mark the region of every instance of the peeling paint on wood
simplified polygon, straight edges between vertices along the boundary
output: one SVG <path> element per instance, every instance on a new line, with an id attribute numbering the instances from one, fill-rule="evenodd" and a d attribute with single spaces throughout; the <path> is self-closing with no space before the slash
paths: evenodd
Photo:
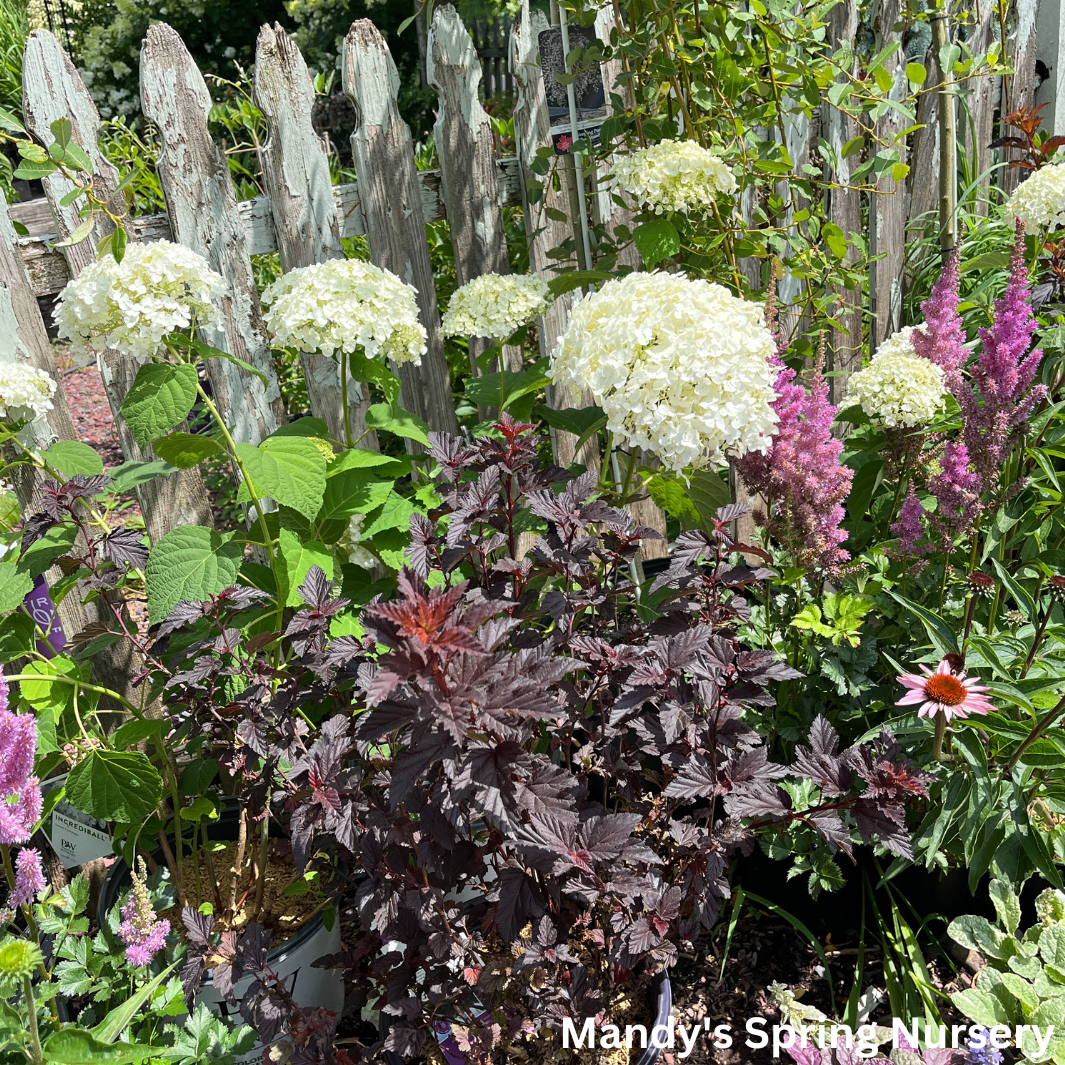
<path id="1" fill-rule="evenodd" d="M 343 45 L 343 88 L 356 110 L 358 121 L 351 143 L 372 260 L 410 283 L 417 290 L 420 319 L 427 332 L 427 351 L 419 368 L 407 365 L 398 368 L 402 384 L 401 403 L 437 430 L 453 433 L 458 431 L 447 364 L 439 331 L 439 317 L 422 211 L 417 211 L 421 198 L 409 128 L 400 116 L 396 96 L 399 85 L 398 73 L 384 40 L 371 21 L 363 19 L 354 23 Z"/>
<path id="2" fill-rule="evenodd" d="M 225 157 L 210 135 L 207 123 L 211 102 L 205 82 L 179 35 L 165 22 L 150 26 L 141 52 L 141 91 L 143 111 L 159 130 L 160 149 L 157 169 L 175 239 L 200 254 L 228 282 L 229 294 L 223 301 L 224 327 L 202 331 L 207 341 L 251 365 L 266 378 L 267 384 L 228 360 L 210 359 L 207 364 L 215 400 L 237 441 L 257 443 L 284 422 L 285 414 L 251 270 L 245 233 Z"/>

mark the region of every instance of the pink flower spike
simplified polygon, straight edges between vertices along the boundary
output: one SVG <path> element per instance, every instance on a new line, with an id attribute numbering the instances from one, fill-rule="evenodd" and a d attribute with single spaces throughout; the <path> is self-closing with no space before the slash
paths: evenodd
<path id="1" fill-rule="evenodd" d="M 32 847 L 20 850 L 15 860 L 16 879 L 14 888 L 8 899 L 7 906 L 14 908 L 32 902 L 40 891 L 46 887 L 46 881 L 42 866 L 40 852 Z"/>
<path id="2" fill-rule="evenodd" d="M 953 672 L 946 659 L 942 659 L 934 673 L 926 666 L 921 666 L 924 675 L 912 674 L 902 674 L 898 679 L 901 684 L 910 690 L 897 702 L 898 706 L 921 704 L 917 715 L 932 718 L 941 710 L 947 722 L 953 719 L 963 720 L 973 714 L 984 715 L 994 708 L 983 693 L 987 691 L 986 687 L 979 684 L 979 678 L 971 678 L 962 673 Z"/>

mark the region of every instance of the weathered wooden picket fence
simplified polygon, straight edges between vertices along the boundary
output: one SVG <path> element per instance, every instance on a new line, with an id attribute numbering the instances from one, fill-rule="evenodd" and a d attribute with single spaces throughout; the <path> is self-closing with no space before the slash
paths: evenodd
<path id="1" fill-rule="evenodd" d="M 212 360 L 210 385 L 237 441 L 259 442 L 285 417 L 248 257 L 276 250 L 284 270 L 342 256 L 341 237 L 365 233 L 373 261 L 415 285 L 429 349 L 420 368 L 403 367 L 401 403 L 439 430 L 457 430 L 423 222 L 445 216 L 449 221 L 459 282 L 508 266 L 501 208 L 526 201 L 527 176 L 537 149 L 549 143 L 549 122 L 538 60 L 537 34 L 548 22 L 525 2 L 506 42 L 506 63 L 496 63 L 491 90 L 514 87 L 517 158 L 496 160 L 489 120 L 478 98 L 486 52 L 503 43 L 478 27 L 482 55 L 451 5 L 437 6 L 427 42 L 427 75 L 439 98 L 436 138 L 440 171 L 417 171 L 409 130 L 398 114 L 398 74 L 383 38 L 369 20 L 354 23 L 343 45 L 343 88 L 359 116 L 351 146 L 357 183 L 333 187 L 326 152 L 311 123 L 313 85 L 300 51 L 279 26 L 261 28 L 255 63 L 254 96 L 268 128 L 259 156 L 268 196 L 238 203 L 225 158 L 207 130 L 210 99 L 204 80 L 179 36 L 165 23 L 151 26 L 141 53 L 142 110 L 159 130 L 159 173 L 167 214 L 132 220 L 133 240 L 174 239 L 201 253 L 230 284 L 224 327 L 208 339 L 261 371 L 268 385 L 228 361 Z M 938 94 L 923 95 L 906 183 L 897 187 L 888 175 L 869 209 L 870 245 L 879 257 L 870 271 L 868 305 L 857 290 L 840 292 L 840 332 L 833 338 L 835 370 L 850 370 L 861 360 L 864 315 L 869 314 L 871 348 L 898 326 L 907 224 L 934 211 L 939 150 Z M 69 186 L 60 175 L 45 181 L 51 227 L 36 203 L 10 209 L 53 235 L 16 239 L 6 208 L 0 213 L 0 357 L 25 356 L 55 376 L 53 356 L 34 296 L 56 293 L 91 260 L 96 241 L 106 235 L 103 219 L 91 239 L 75 247 L 53 247 L 77 226 L 75 208 L 61 205 Z M 98 112 L 65 51 L 50 33 L 37 30 L 28 41 L 24 69 L 26 126 L 47 146 L 53 120 L 67 116 L 105 186 L 118 176 L 97 148 Z M 985 79 L 967 99 L 966 143 L 979 174 L 989 168 L 992 113 L 1036 100 L 1035 59 L 1052 43 L 1055 74 L 1059 34 L 1035 33 L 1037 0 L 1014 0 L 1009 52 L 1018 74 L 1007 79 Z M 151 540 L 184 523 L 212 524 L 201 473 L 193 468 L 138 489 Z M 573 233 L 551 206 L 571 215 L 564 182 L 560 192 L 547 187 L 545 203 L 526 212 L 532 270 L 551 276 L 556 264 L 547 253 Z M 818 136 L 839 148 L 857 134 L 853 121 L 828 103 L 810 121 L 800 115 L 786 133 L 795 165 L 815 160 Z M 303 356 L 311 408 L 339 438 L 344 420 L 337 364 L 329 358 Z M 101 355 L 104 382 L 128 459 L 148 458 L 121 427 L 118 410 L 139 368 L 131 359 L 110 351 Z M 861 193 L 849 188 L 845 160 L 828 200 L 829 217 L 847 234 L 861 231 Z M 858 25 L 856 0 L 843 0 L 828 15 L 834 42 L 853 41 Z M 902 33 L 900 0 L 882 0 L 876 24 L 878 50 Z M 984 50 L 997 31 L 998 7 L 982 4 L 967 41 L 974 52 Z M 540 343 L 546 353 L 564 327 L 571 299 L 562 296 L 539 326 Z M 611 228 L 630 218 L 602 189 L 592 196 L 592 211 Z M 48 424 L 52 438 L 72 438 L 74 431 L 61 393 Z M 603 65 L 607 93 L 624 90 L 617 61 Z M 1051 125 L 1065 121 L 1059 79 L 1051 87 Z M 665 529 L 662 514 L 648 502 L 636 505 L 642 522 Z M 598 15 L 596 33 L 607 41 L 614 16 L 608 4 Z M 900 48 L 890 71 L 903 91 L 906 57 Z M 877 135 L 888 138 L 900 118 L 889 112 L 878 121 Z M 578 406 L 584 398 L 557 391 L 550 398 L 555 407 Z M 367 397 L 354 395 L 350 415 L 362 427 Z M 559 459 L 571 460 L 573 439 L 559 434 Z M 929 82 L 937 81 L 935 49 L 928 50 Z M 27 506 L 35 485 L 18 486 Z M 1009 171 L 1000 180 L 1008 189 L 1016 179 Z"/>

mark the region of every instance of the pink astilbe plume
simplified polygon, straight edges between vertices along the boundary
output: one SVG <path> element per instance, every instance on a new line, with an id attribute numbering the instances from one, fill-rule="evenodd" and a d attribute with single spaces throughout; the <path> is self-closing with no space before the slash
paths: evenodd
<path id="1" fill-rule="evenodd" d="M 24 843 L 29 840 L 36 822 L 41 817 L 42 799 L 38 779 L 32 775 L 36 751 L 37 735 L 36 722 L 31 715 L 17 715 L 8 710 L 5 683 L 0 711 L 0 845 L 8 846 Z"/>
<path id="2" fill-rule="evenodd" d="M 959 311 L 959 251 L 956 247 L 945 263 L 928 299 L 921 304 L 924 321 L 923 326 L 914 330 L 911 337 L 915 352 L 920 356 L 940 366 L 944 372 L 944 382 L 948 391 L 954 395 L 961 383 L 961 372 L 968 357 L 962 320 Z"/>
<path id="3" fill-rule="evenodd" d="M 839 527 L 846 514 L 842 505 L 849 493 L 854 471 L 839 462 L 844 443 L 831 434 L 836 408 L 828 401 L 828 384 L 822 372 L 824 353 L 822 343 L 808 389 L 796 380 L 796 374 L 777 357 L 774 361 L 781 367 L 775 386 L 777 397 L 773 404 L 779 419 L 767 453 L 752 452 L 737 461 L 745 483 L 774 506 L 766 527 L 802 565 L 816 565 L 832 573 L 851 557 L 841 546 L 848 534 Z"/>
<path id="4" fill-rule="evenodd" d="M 12 909 L 33 901 L 39 892 L 47 886 L 39 850 L 31 848 L 25 848 L 20 850 L 15 860 L 15 885 L 7 901 L 8 907 Z"/>
<path id="5" fill-rule="evenodd" d="M 1046 386 L 1032 386 L 1042 357 L 1042 350 L 1028 351 L 1038 325 L 1031 309 L 1024 250 L 1024 225 L 1018 220 L 1011 262 L 1010 276 L 1004 296 L 995 303 L 993 327 L 979 329 L 982 349 L 978 360 L 970 369 L 973 386 L 960 388 L 956 394 L 964 419 L 964 438 L 984 491 L 992 488 L 1015 433 L 1046 395 Z"/>
<path id="6" fill-rule="evenodd" d="M 897 521 L 890 526 L 890 533 L 899 542 L 895 553 L 900 557 L 916 559 L 930 552 L 931 548 L 925 539 L 926 533 L 925 517 L 926 513 L 920 501 L 911 488 L 900 509 Z M 927 564 L 920 561 L 915 572 L 919 573 Z"/>
<path id="7" fill-rule="evenodd" d="M 981 508 L 980 493 L 980 478 L 972 468 L 968 450 L 964 444 L 949 442 L 945 446 L 940 462 L 940 472 L 928 480 L 929 489 L 937 501 L 936 510 L 929 520 L 933 533 L 939 538 L 939 549 L 944 552 L 952 551 L 954 539 L 971 528 Z"/>
<path id="8" fill-rule="evenodd" d="M 151 902 L 145 881 L 145 870 L 143 859 L 139 859 L 139 872 L 132 872 L 133 886 L 126 902 L 121 909 L 122 922 L 118 930 L 118 936 L 126 947 L 125 955 L 128 963 L 135 966 L 148 966 L 156 954 L 164 948 L 170 931 L 170 922 L 166 919 L 157 917 Z"/>

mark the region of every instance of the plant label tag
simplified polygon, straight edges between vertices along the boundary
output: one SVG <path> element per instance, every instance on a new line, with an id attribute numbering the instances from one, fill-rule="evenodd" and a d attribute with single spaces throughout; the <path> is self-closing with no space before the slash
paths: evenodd
<path id="1" fill-rule="evenodd" d="M 64 867 L 68 869 L 101 857 L 111 856 L 113 852 L 112 842 L 105 825 L 80 811 L 64 800 L 60 800 L 50 817 L 51 824 L 44 827 L 45 834 Z M 65 783 L 66 775 L 42 782 L 42 792 L 46 794 Z"/>

